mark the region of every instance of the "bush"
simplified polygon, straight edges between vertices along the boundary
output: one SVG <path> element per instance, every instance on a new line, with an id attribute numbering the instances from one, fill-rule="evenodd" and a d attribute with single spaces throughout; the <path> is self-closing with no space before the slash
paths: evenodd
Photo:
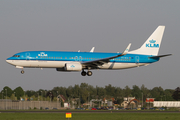
<path id="1" fill-rule="evenodd" d="M 170 108 L 167 110 L 172 111 L 179 111 L 179 108 Z"/>

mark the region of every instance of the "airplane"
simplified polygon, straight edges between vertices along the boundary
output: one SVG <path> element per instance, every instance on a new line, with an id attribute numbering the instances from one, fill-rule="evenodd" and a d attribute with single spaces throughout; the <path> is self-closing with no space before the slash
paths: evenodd
<path id="1" fill-rule="evenodd" d="M 165 57 L 173 54 L 159 55 L 158 54 L 165 28 L 165 26 L 158 26 L 157 28 L 145 42 L 140 48 L 132 51 L 129 51 L 131 44 L 132 43 L 129 44 L 125 50 L 121 53 L 117 52 L 118 53 L 112 53 L 94 52 L 94 47 L 92 48 L 90 52 L 80 52 L 80 50 L 76 52 L 62 51 L 27 51 L 14 54 L 13 56 L 6 59 L 6 62 L 18 68 L 22 69 L 20 73 L 24 74 L 24 68 L 54 68 L 58 71 L 74 72 L 75 71 L 82 71 L 81 74 L 83 76 L 92 76 L 92 71 L 89 70 L 99 69 L 114 70 L 115 70 L 131 68 L 142 66 L 146 66 L 152 63 L 159 61 L 161 57 Z"/>

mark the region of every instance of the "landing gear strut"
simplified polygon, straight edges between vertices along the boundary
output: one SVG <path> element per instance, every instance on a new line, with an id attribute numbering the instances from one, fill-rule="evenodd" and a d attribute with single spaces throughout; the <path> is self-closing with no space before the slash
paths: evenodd
<path id="1" fill-rule="evenodd" d="M 23 71 L 22 69 L 21 74 L 24 74 L 24 70 Z"/>
<path id="2" fill-rule="evenodd" d="M 90 71 L 87 72 L 87 73 L 83 70 L 81 73 L 82 76 L 87 76 L 85 75 L 89 76 L 92 76 L 92 72 Z"/>

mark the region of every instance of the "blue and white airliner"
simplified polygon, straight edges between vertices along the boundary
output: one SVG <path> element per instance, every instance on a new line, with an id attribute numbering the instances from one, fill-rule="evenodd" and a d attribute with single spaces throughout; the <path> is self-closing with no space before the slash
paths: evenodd
<path id="1" fill-rule="evenodd" d="M 23 68 L 54 68 L 58 71 L 82 71 L 81 74 L 83 76 L 91 76 L 92 74 L 93 73 L 89 70 L 98 69 L 104 69 L 108 70 L 123 69 L 132 68 L 142 66 L 146 66 L 152 63 L 159 61 L 160 58 L 163 57 L 171 55 L 171 54 L 162 55 L 158 55 L 158 53 L 161 43 L 162 38 L 165 28 L 165 26 L 159 26 L 138 50 L 129 51 L 131 44 L 131 42 L 124 51 L 125 52 L 119 53 L 120 52 L 114 53 L 110 53 L 94 52 L 94 46 L 90 52 L 83 52 L 77 51 L 78 52 L 59 51 L 27 51 L 18 53 L 9 58 L 7 58 L 6 62 L 18 68 L 22 69 L 21 73 L 23 74 L 24 72 Z"/>

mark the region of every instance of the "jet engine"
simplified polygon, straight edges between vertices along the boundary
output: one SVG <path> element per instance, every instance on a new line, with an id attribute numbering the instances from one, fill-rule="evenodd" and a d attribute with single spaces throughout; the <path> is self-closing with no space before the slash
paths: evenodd
<path id="1" fill-rule="evenodd" d="M 82 66 L 81 63 L 66 63 L 64 69 L 64 70 L 69 71 L 81 71 L 82 70 Z"/>

